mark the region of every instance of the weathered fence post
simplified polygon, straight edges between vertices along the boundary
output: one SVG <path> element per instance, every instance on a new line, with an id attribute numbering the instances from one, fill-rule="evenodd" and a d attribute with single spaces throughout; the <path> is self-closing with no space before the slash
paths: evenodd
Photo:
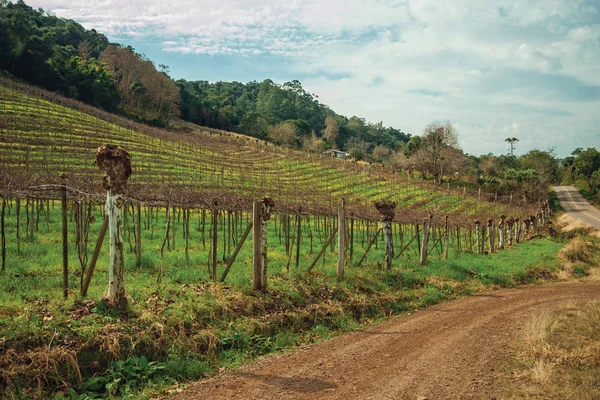
<path id="1" fill-rule="evenodd" d="M 499 240 L 498 246 L 500 250 L 504 249 L 505 241 L 505 215 L 501 215 L 500 217 L 500 221 L 498 226 Z"/>
<path id="2" fill-rule="evenodd" d="M 297 226 L 296 247 L 296 255 L 295 261 L 297 271 L 299 268 L 300 251 L 301 237 L 301 221 L 302 217 L 301 216 L 302 208 L 303 207 L 299 206 L 297 216 Z M 290 250 L 290 255 L 291 253 L 291 248 Z"/>
<path id="3" fill-rule="evenodd" d="M 1 195 L 2 199 L 2 203 L 0 219 L 0 232 L 1 238 L 0 236 L 1 258 L 1 268 L 0 272 L 2 275 L 5 273 L 6 253 L 5 227 L 5 218 L 6 200 L 4 196 L 5 195 Z"/>
<path id="4" fill-rule="evenodd" d="M 107 297 L 107 305 L 112 308 L 118 308 L 123 311 L 127 309 L 127 300 L 125 292 L 124 265 L 123 244 L 121 230 L 121 206 L 123 202 L 122 196 L 126 194 L 126 188 L 127 180 L 131 174 L 131 158 L 128 152 L 119 146 L 111 145 L 104 145 L 99 147 L 96 156 L 96 163 L 105 173 L 102 186 L 107 190 L 106 211 L 109 222 L 110 251 L 109 272 L 109 283 Z"/>
<path id="5" fill-rule="evenodd" d="M 217 281 L 217 263 L 218 241 L 218 210 L 216 209 L 217 203 L 215 200 L 213 211 L 211 213 L 211 219 L 212 231 L 213 235 L 211 239 L 211 265 L 210 276 L 213 281 Z"/>
<path id="6" fill-rule="evenodd" d="M 274 201 L 268 196 L 264 196 L 262 199 L 263 206 L 262 204 L 261 229 L 261 260 L 262 280 L 261 282 L 263 291 L 267 289 L 267 277 L 268 261 L 267 256 L 268 252 L 267 231 L 267 222 L 270 218 L 272 209 L 274 205 Z"/>
<path id="7" fill-rule="evenodd" d="M 429 218 L 424 218 L 423 223 L 423 234 L 421 251 L 420 258 L 420 265 L 425 265 L 427 259 L 428 251 L 429 228 Z"/>
<path id="8" fill-rule="evenodd" d="M 338 211 L 338 249 L 339 253 L 338 256 L 337 275 L 337 279 L 341 281 L 344 277 L 345 261 L 346 237 L 346 227 L 345 206 L 345 202 L 343 198 L 342 198 L 340 207 Z"/>
<path id="9" fill-rule="evenodd" d="M 489 245 L 490 254 L 495 252 L 495 229 L 493 219 L 489 218 L 487 222 L 488 235 Z"/>
<path id="10" fill-rule="evenodd" d="M 101 249 L 108 225 L 108 215 L 105 215 L 103 223 L 101 228 L 91 260 L 87 270 L 86 276 L 81 288 L 81 296 L 85 297 L 94 272 L 96 263 Z"/>
<path id="11" fill-rule="evenodd" d="M 142 246 L 141 233 L 141 204 L 139 201 L 137 204 L 137 223 L 136 252 L 136 266 L 140 266 L 141 262 L 142 250 L 141 244 Z"/>
<path id="12" fill-rule="evenodd" d="M 60 188 L 61 194 L 62 216 L 62 245 L 63 267 L 63 294 L 64 298 L 68 298 L 68 237 L 67 214 L 67 186 L 65 181 L 66 175 L 62 172 L 60 176 L 61 180 Z M 33 210 L 31 214 L 32 215 L 31 220 L 33 220 Z"/>
<path id="13" fill-rule="evenodd" d="M 446 260 L 448 259 L 449 247 L 449 217 L 447 214 L 445 217 L 445 223 L 444 242 L 444 259 Z"/>
<path id="14" fill-rule="evenodd" d="M 482 253 L 482 249 L 481 230 L 481 225 L 479 220 L 476 220 L 475 223 L 476 246 L 476 251 L 477 255 Z"/>
<path id="15" fill-rule="evenodd" d="M 396 206 L 396 202 L 386 201 L 382 201 L 380 202 L 375 202 L 375 206 L 380 213 L 381 217 L 381 229 L 384 234 L 385 246 L 385 261 L 386 269 L 391 269 L 392 265 L 392 261 L 394 257 L 393 242 L 391 223 L 395 215 L 394 210 Z"/>
<path id="16" fill-rule="evenodd" d="M 261 227 L 262 207 L 261 203 L 257 202 L 253 202 L 253 289 L 256 291 L 263 289 L 262 288 L 261 250 Z"/>

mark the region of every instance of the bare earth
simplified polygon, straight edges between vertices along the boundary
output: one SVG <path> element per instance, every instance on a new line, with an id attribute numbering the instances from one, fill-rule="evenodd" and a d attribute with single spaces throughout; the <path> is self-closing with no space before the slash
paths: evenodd
<path id="1" fill-rule="evenodd" d="M 189 386 L 176 399 L 431 399 L 493 399 L 498 389 L 496 385 L 506 381 L 505 367 L 510 358 L 512 346 L 527 318 L 533 313 L 545 309 L 556 309 L 570 301 L 600 299 L 600 280 L 589 279 L 585 282 L 563 283 L 517 289 L 499 290 L 464 298 L 400 317 L 296 351 L 264 358 L 249 366 L 234 370 Z"/>

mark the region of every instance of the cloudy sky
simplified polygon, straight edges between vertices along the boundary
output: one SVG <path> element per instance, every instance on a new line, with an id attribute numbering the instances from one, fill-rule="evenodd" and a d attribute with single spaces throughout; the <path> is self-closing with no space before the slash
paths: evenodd
<path id="1" fill-rule="evenodd" d="M 296 79 L 335 111 L 348 116 L 355 115 L 418 135 L 427 123 L 436 120 L 452 122 L 457 129 L 461 146 L 467 153 L 507 153 L 506 137 L 518 137 L 516 153 L 521 154 L 535 148 L 545 150 L 552 148 L 562 158 L 578 147 L 600 147 L 600 0 L 362 0 L 296 1 L 214 0 L 25 0 L 31 6 L 45 8 L 58 16 L 74 19 L 86 27 L 105 33 L 111 41 L 131 45 L 156 63 L 169 65 L 171 77 L 192 80 L 235 80 L 244 82 L 269 78 L 280 83 Z"/>

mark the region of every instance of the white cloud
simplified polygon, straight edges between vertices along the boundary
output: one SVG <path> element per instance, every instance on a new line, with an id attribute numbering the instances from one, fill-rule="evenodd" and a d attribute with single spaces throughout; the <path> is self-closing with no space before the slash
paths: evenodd
<path id="1" fill-rule="evenodd" d="M 288 70 L 280 71 L 280 76 L 309 76 L 301 80 L 305 87 L 338 112 L 348 115 L 358 115 L 415 133 L 432 120 L 449 120 L 460 126 L 461 142 L 469 152 L 505 151 L 504 134 L 519 135 L 519 148 L 543 147 L 555 140 L 571 145 L 578 137 L 600 148 L 600 138 L 598 134 L 600 101 L 593 86 L 600 86 L 600 26 L 597 22 L 597 9 L 587 0 L 467 0 L 445 1 L 436 0 L 362 1 L 345 0 L 245 1 L 183 0 L 176 2 L 140 0 L 90 2 L 86 0 L 29 0 L 27 4 L 51 10 L 59 16 L 76 19 L 88 28 L 95 28 L 111 37 L 150 36 L 158 38 L 163 50 L 170 53 L 210 55 L 227 54 L 246 58 L 258 55 L 285 58 Z M 566 139 L 566 132 L 572 132 L 572 139 Z"/>

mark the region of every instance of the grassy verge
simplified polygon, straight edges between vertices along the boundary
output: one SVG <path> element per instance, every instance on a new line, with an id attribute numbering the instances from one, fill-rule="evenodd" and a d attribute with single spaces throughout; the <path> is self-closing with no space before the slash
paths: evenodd
<path id="1" fill-rule="evenodd" d="M 517 352 L 509 367 L 512 372 L 512 379 L 500 389 L 502 399 L 575 399 L 588 400 L 600 398 L 600 385 L 598 379 L 600 375 L 600 301 L 573 303 L 560 310 L 532 315 L 517 342 Z M 597 239 L 587 236 L 577 236 L 560 251 L 558 257 L 562 264 L 562 271 L 569 271 L 576 276 L 590 275 L 590 266 L 597 265 L 600 259 L 600 247 Z"/>
<path id="2" fill-rule="evenodd" d="M 3 397 L 28 398 L 59 397 L 82 398 L 110 397 L 119 398 L 140 398 L 188 380 L 200 379 L 223 368 L 238 366 L 261 355 L 315 342 L 393 314 L 403 313 L 490 287 L 505 287 L 552 278 L 558 269 L 556 256 L 563 245 L 549 238 L 522 243 L 511 250 L 487 256 L 464 254 L 447 261 L 433 260 L 425 268 L 409 263 L 399 269 L 383 271 L 374 266 L 349 269 L 346 281 L 338 283 L 325 271 L 308 275 L 304 273 L 272 276 L 267 294 L 252 293 L 248 286 L 215 284 L 193 275 L 188 281 L 183 269 L 178 272 L 180 279 L 170 279 L 159 288 L 153 282 L 153 275 L 141 268 L 131 273 L 128 280 L 131 308 L 127 314 L 111 313 L 101 301 L 80 299 L 74 293 L 68 300 L 62 300 L 57 289 L 48 289 L 47 295 L 28 295 L 25 285 L 16 295 L 15 276 L 0 278 L 5 294 L 0 309 L 0 381 Z M 40 273 L 33 266 L 26 278 L 35 286 Z"/>
<path id="3" fill-rule="evenodd" d="M 600 398 L 600 386 L 598 380 L 600 373 L 600 302 L 579 303 L 555 313 L 546 313 L 532 317 L 523 334 L 514 387 L 510 388 L 504 398 L 555 399 L 569 399 L 590 400 Z"/>

